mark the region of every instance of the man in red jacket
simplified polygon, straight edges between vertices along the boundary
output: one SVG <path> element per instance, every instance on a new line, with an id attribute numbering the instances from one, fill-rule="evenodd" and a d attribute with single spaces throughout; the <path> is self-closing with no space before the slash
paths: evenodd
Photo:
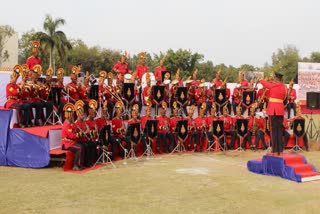
<path id="1" fill-rule="evenodd" d="M 260 82 L 265 88 L 269 89 L 270 93 L 270 96 L 268 106 L 266 112 L 270 119 L 271 123 L 271 135 L 272 149 L 272 153 L 276 153 L 279 155 L 283 152 L 282 135 L 282 127 L 284 116 L 284 106 L 283 102 L 286 97 L 287 91 L 287 89 L 285 85 L 281 82 L 282 78 L 283 75 L 277 72 L 275 72 L 275 76 L 273 81 L 260 80 Z"/>

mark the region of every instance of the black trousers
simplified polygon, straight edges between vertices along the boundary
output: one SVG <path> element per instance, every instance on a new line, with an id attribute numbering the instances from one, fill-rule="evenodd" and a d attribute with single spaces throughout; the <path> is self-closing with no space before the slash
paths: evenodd
<path id="1" fill-rule="evenodd" d="M 158 132 L 156 144 L 157 144 L 157 148 L 159 151 L 160 147 L 160 143 L 162 142 L 166 153 L 169 152 L 169 147 L 172 148 L 173 146 L 174 141 L 174 137 L 172 133 L 162 133 Z"/>
<path id="2" fill-rule="evenodd" d="M 20 123 L 25 126 L 31 125 L 30 119 L 31 109 L 31 104 L 26 102 L 21 104 L 15 103 L 12 105 L 14 108 L 18 110 L 19 119 L 19 123 Z"/>
<path id="3" fill-rule="evenodd" d="M 283 147 L 282 136 L 283 132 L 282 129 L 283 120 L 283 116 L 275 115 L 271 116 L 270 115 L 271 129 L 271 136 L 272 152 L 274 153 L 278 153 L 283 152 Z"/>
<path id="4" fill-rule="evenodd" d="M 294 103 L 288 103 L 287 105 L 288 119 L 290 119 L 291 111 L 292 108 L 294 112 L 294 116 L 296 116 L 296 103 L 292 102 Z"/>

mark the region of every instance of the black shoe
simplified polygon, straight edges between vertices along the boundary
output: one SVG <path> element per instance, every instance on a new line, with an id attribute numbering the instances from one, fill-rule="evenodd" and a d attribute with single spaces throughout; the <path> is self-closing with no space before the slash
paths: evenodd
<path id="1" fill-rule="evenodd" d="M 74 166 L 72 170 L 79 171 L 85 169 L 83 167 L 79 166 Z"/>

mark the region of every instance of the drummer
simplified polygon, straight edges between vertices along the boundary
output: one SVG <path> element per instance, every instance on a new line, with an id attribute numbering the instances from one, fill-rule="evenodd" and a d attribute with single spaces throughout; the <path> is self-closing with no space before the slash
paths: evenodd
<path id="1" fill-rule="evenodd" d="M 156 85 L 161 85 L 162 83 L 162 73 L 166 71 L 166 67 L 164 65 L 165 61 L 165 57 L 164 57 L 160 60 L 160 64 L 159 66 L 155 68 L 155 78 L 157 82 L 156 81 Z"/>
<path id="2" fill-rule="evenodd" d="M 122 83 L 124 80 L 124 75 L 132 72 L 130 70 L 129 72 L 128 63 L 126 62 L 128 55 L 127 51 L 125 51 L 121 54 L 121 58 L 120 61 L 119 61 L 113 66 L 112 70 L 116 72 L 117 74 L 117 76 L 120 80 Z"/>

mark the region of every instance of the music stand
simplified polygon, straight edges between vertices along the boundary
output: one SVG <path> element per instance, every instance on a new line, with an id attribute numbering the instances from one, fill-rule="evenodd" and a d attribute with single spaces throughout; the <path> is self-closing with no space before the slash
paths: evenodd
<path id="1" fill-rule="evenodd" d="M 158 106 L 164 99 L 165 86 L 163 85 L 156 85 L 152 86 L 152 95 L 154 102 L 155 100 L 156 106 L 156 116 L 158 113 Z"/>
<path id="2" fill-rule="evenodd" d="M 142 155 L 142 156 L 147 155 L 147 160 L 152 156 L 154 157 L 155 155 L 150 145 L 150 141 L 152 141 L 157 135 L 157 130 L 158 120 L 147 120 L 146 125 L 145 123 L 144 133 L 146 137 L 146 149 Z"/>
<path id="3" fill-rule="evenodd" d="M 185 152 L 186 150 L 184 144 L 188 137 L 188 120 L 181 120 L 177 121 L 176 129 L 177 137 L 177 141 L 176 139 L 177 144 L 176 146 L 171 153 L 178 152 L 178 153 Z"/>
<path id="4" fill-rule="evenodd" d="M 293 131 L 295 138 L 295 142 L 294 146 L 290 149 L 290 152 L 295 153 L 299 152 L 303 152 L 304 151 L 298 144 L 298 140 L 306 134 L 305 131 L 305 121 L 302 117 L 301 119 L 294 119 L 293 124 Z"/>
<path id="5" fill-rule="evenodd" d="M 218 107 L 218 111 L 217 111 L 220 115 L 221 110 L 221 106 L 222 107 L 227 104 L 228 101 L 226 95 L 226 89 L 215 89 L 215 103 Z"/>
<path id="6" fill-rule="evenodd" d="M 128 115 L 126 116 L 130 117 L 129 106 L 129 105 L 133 100 L 135 96 L 134 91 L 134 83 L 124 83 L 123 86 L 122 95 L 124 99 L 125 103 L 126 101 L 125 109 L 123 113 L 123 116 Z"/>
<path id="7" fill-rule="evenodd" d="M 140 127 L 140 123 L 133 123 L 129 125 L 127 129 L 127 136 L 129 136 L 130 142 L 130 149 L 127 155 L 127 158 L 130 159 L 137 159 L 134 148 L 132 145 L 133 143 L 136 144 L 140 141 L 141 137 L 141 133 L 140 132 L 141 128 Z"/>
<path id="8" fill-rule="evenodd" d="M 176 96 L 177 102 L 179 107 L 178 114 L 182 115 L 181 112 L 182 111 L 183 113 L 183 107 L 186 106 L 188 99 L 188 88 L 186 87 L 178 87 L 177 89 Z"/>
<path id="9" fill-rule="evenodd" d="M 62 88 L 55 87 L 51 86 L 50 89 L 48 97 L 52 97 L 53 105 L 53 110 L 48 117 L 45 123 L 43 124 L 46 125 L 48 123 L 50 118 L 52 117 L 52 125 L 61 124 L 62 124 L 62 122 L 58 114 L 57 113 L 58 110 L 57 109 L 60 105 L 60 100 L 61 96 Z M 55 121 L 55 117 L 57 117 L 57 121 Z"/>
<path id="10" fill-rule="evenodd" d="M 244 151 L 244 149 L 241 144 L 242 144 L 244 139 L 247 135 L 248 131 L 248 120 L 246 119 L 237 119 L 236 122 L 236 131 L 239 138 L 239 147 L 235 150 L 233 151 Z"/>
<path id="11" fill-rule="evenodd" d="M 222 120 L 215 120 L 217 121 L 212 121 L 212 126 L 211 124 L 212 129 L 212 133 L 213 141 L 211 145 L 209 143 L 209 146 L 207 150 L 207 152 L 210 152 L 213 147 L 215 146 L 215 150 L 219 150 L 218 149 L 225 152 L 226 150 L 226 142 L 224 138 L 224 144 L 222 147 L 220 144 L 220 139 L 225 137 L 224 134 L 224 121 Z"/>
<path id="12" fill-rule="evenodd" d="M 99 144 L 101 145 L 100 148 L 102 151 L 101 155 L 100 156 L 97 160 L 95 164 L 93 165 L 95 166 L 99 163 L 105 164 L 109 162 L 110 162 L 113 167 L 113 168 L 117 168 L 116 167 L 113 163 L 109 155 L 110 155 L 113 153 L 108 151 L 108 147 L 110 143 L 109 140 L 109 136 L 111 136 L 111 125 L 105 125 L 101 130 L 99 136 Z"/>
<path id="13" fill-rule="evenodd" d="M 241 101 L 242 107 L 243 105 L 246 109 L 250 108 L 251 105 L 255 103 L 256 99 L 256 91 L 251 90 L 247 90 L 242 92 L 242 103 Z"/>

